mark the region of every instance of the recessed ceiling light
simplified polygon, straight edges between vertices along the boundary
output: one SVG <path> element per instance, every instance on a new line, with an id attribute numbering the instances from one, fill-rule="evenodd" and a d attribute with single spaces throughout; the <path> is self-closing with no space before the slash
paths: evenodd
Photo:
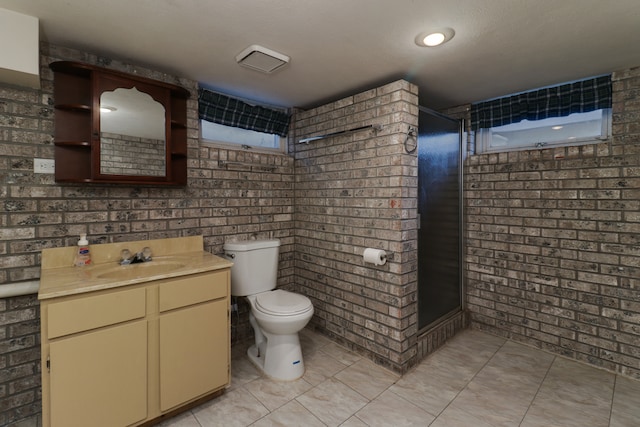
<path id="1" fill-rule="evenodd" d="M 559 125 L 555 126 L 554 127 L 553 125 L 552 130 L 559 130 L 563 128 L 563 126 Z"/>
<path id="2" fill-rule="evenodd" d="M 417 35 L 415 39 L 415 43 L 419 46 L 424 47 L 433 47 L 441 45 L 447 42 L 452 39 L 455 34 L 454 30 L 450 28 L 441 28 L 430 31 L 421 33 Z"/>
<path id="3" fill-rule="evenodd" d="M 443 43 L 445 39 L 445 35 L 444 34 L 440 32 L 435 32 L 437 33 L 432 33 L 423 38 L 423 42 L 425 45 L 430 47 L 439 45 Z"/>

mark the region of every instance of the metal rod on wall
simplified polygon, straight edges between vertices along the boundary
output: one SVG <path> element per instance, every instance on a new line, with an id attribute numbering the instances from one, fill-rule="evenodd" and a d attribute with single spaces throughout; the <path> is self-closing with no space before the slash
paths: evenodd
<path id="1" fill-rule="evenodd" d="M 309 142 L 348 134 L 365 130 L 369 129 L 373 129 L 378 130 L 382 129 L 382 125 L 378 124 L 372 125 L 367 125 L 347 130 L 341 131 L 336 132 L 323 135 L 304 138 L 299 140 L 298 143 L 309 143 Z"/>
<path id="2" fill-rule="evenodd" d="M 270 170 L 272 171 L 276 169 L 276 166 L 270 165 L 257 164 L 245 162 L 236 161 L 218 160 L 218 166 L 222 168 L 237 167 L 244 167 L 257 168 L 265 170 Z"/>

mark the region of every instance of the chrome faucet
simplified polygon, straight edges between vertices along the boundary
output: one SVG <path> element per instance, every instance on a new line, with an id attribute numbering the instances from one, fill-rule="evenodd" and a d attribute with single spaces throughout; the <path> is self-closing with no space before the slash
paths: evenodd
<path id="1" fill-rule="evenodd" d="M 150 248 L 148 247 L 144 247 L 142 251 L 137 255 L 142 261 L 143 262 L 147 262 L 152 260 L 152 252 Z"/>
<path id="2" fill-rule="evenodd" d="M 121 252 L 119 265 L 126 265 L 139 263 L 152 261 L 152 250 L 148 247 L 144 247 L 142 251 L 133 255 L 129 249 L 123 249 Z"/>
<path id="3" fill-rule="evenodd" d="M 120 260 L 119 264 L 122 265 L 127 265 L 132 263 L 133 257 L 129 249 L 123 249 L 121 252 L 120 256 Z"/>

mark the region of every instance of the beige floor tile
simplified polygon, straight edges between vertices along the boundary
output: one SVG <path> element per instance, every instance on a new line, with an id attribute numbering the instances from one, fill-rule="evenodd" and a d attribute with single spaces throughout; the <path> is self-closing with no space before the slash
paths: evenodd
<path id="1" fill-rule="evenodd" d="M 490 357 L 486 357 L 486 359 L 481 359 L 477 358 L 473 361 L 467 360 L 463 360 L 456 354 L 447 349 L 443 349 L 441 352 L 439 351 L 422 361 L 415 369 L 416 375 L 427 375 L 435 373 L 440 373 L 442 377 L 447 379 L 447 381 L 454 382 L 459 386 L 464 386 L 486 365 Z"/>
<path id="2" fill-rule="evenodd" d="M 323 423 L 299 403 L 295 400 L 293 400 L 253 424 L 252 427 L 289 427 L 294 426 L 317 427 L 323 427 L 326 425 Z"/>
<path id="3" fill-rule="evenodd" d="M 242 343 L 242 352 L 234 348 L 232 359 L 232 386 L 220 397 L 188 412 L 163 422 L 162 427 L 264 426 L 336 426 L 353 427 L 419 425 L 437 427 L 640 427 L 640 382 L 626 378 L 478 331 L 470 330 L 463 331 L 405 375 L 401 377 L 378 366 L 341 346 L 310 330 L 303 330 L 300 335 L 307 369 L 303 378 L 293 382 L 273 381 L 260 374 L 247 358 L 245 352 L 250 342 Z"/>
<path id="4" fill-rule="evenodd" d="M 30 418 L 21 420 L 10 424 L 11 427 L 41 427 L 42 425 L 42 416 L 40 415 L 35 415 L 31 417 Z"/>
<path id="5" fill-rule="evenodd" d="M 507 388 L 503 389 L 490 388 L 472 381 L 453 401 L 443 412 L 443 415 L 451 411 L 463 411 L 470 415 L 487 424 L 496 427 L 513 427 L 518 426 L 525 414 L 531 401 L 535 395 L 535 391 L 523 397 L 522 393 L 516 393 L 511 389 Z"/>
<path id="6" fill-rule="evenodd" d="M 614 374 L 593 368 L 580 363 L 560 358 L 556 358 L 536 397 L 522 422 L 522 427 L 534 427 L 550 425 L 575 426 L 608 427 L 613 398 Z"/>
<path id="7" fill-rule="evenodd" d="M 204 404 L 192 410 L 195 417 L 202 427 L 214 427 L 223 425 L 226 427 L 244 427 L 268 414 L 269 410 L 247 391 L 243 387 L 224 394 L 218 398 Z"/>
<path id="8" fill-rule="evenodd" d="M 362 395 L 370 400 L 374 399 L 389 387 L 399 380 L 400 376 L 377 365 L 367 359 L 362 359 L 337 373 L 334 377 L 355 390 Z"/>
<path id="9" fill-rule="evenodd" d="M 493 424 L 489 424 L 475 416 L 462 410 L 460 410 L 453 408 L 447 408 L 447 410 L 440 415 L 429 427 L 495 427 Z"/>
<path id="10" fill-rule="evenodd" d="M 329 426 L 338 426 L 352 416 L 369 402 L 366 398 L 336 379 L 330 378 L 301 396 L 297 398 L 298 402 L 311 412 L 323 422 Z"/>
<path id="11" fill-rule="evenodd" d="M 332 357 L 337 360 L 341 363 L 348 366 L 362 359 L 362 357 L 355 353 L 335 343 L 329 343 L 321 348 L 320 351 Z"/>
<path id="12" fill-rule="evenodd" d="M 390 388 L 393 392 L 434 415 L 440 414 L 446 407 L 487 363 L 503 344 L 505 340 L 492 337 L 483 342 L 483 337 L 487 338 L 486 334 L 473 331 L 463 331 L 450 342 L 426 358 L 412 371 L 400 379 Z"/>
<path id="13" fill-rule="evenodd" d="M 549 412 L 544 412 L 536 411 L 528 413 L 520 425 L 520 427 L 605 427 L 609 426 L 608 420 L 588 416 L 584 414 L 577 416 L 573 408 L 569 408 L 563 413 L 559 413 L 554 410 Z"/>
<path id="14" fill-rule="evenodd" d="M 460 392 L 467 384 L 471 377 L 467 376 L 463 377 L 456 376 L 456 365 L 451 367 L 424 369 L 416 369 L 396 382 L 390 389 L 399 396 L 416 405 L 435 416 L 441 413 L 446 407 Z"/>
<path id="15" fill-rule="evenodd" d="M 314 353 L 325 346 L 333 342 L 323 335 L 306 328 L 299 331 L 299 338 L 304 358 Z"/>
<path id="16" fill-rule="evenodd" d="M 553 355 L 512 342 L 506 342 L 499 348 L 443 412 L 446 418 L 453 418 L 452 412 L 456 413 L 458 418 L 464 419 L 464 414 L 458 412 L 465 412 L 470 416 L 488 425 L 503 426 L 517 426 L 526 413 L 554 359 Z M 470 359 L 478 366 L 484 360 L 477 355 L 459 356 L 450 359 L 451 366 L 460 367 L 461 360 Z M 459 344 L 458 351 L 466 350 L 472 352 L 471 348 L 483 347 L 477 334 L 471 336 L 468 348 Z M 438 384 L 429 392 L 436 393 L 439 388 L 449 391 L 449 395 L 445 394 L 439 402 L 441 407 L 446 404 L 445 399 L 456 390 L 444 384 Z M 485 359 L 499 342 L 493 341 L 493 346 L 488 347 L 484 355 Z M 434 372 L 434 377 L 438 379 L 438 374 Z M 451 382 L 455 384 L 455 378 Z"/>
<path id="17" fill-rule="evenodd" d="M 261 377 L 261 373 L 247 357 L 236 359 L 231 361 L 231 383 L 227 391 L 230 391 L 256 379 Z"/>
<path id="18" fill-rule="evenodd" d="M 176 416 L 159 424 L 158 423 L 158 427 L 201 427 L 194 415 L 189 411 Z"/>
<path id="19" fill-rule="evenodd" d="M 383 427 L 392 426 L 396 427 L 409 426 L 427 426 L 436 418 L 417 406 L 407 401 L 390 391 L 386 391 L 355 414 L 360 419 L 367 425 L 373 427 Z"/>
<path id="20" fill-rule="evenodd" d="M 318 351 L 304 358 L 305 368 L 305 372 L 303 379 L 315 386 L 336 374 L 347 367 L 347 366 L 322 351 Z"/>
<path id="21" fill-rule="evenodd" d="M 495 336 L 479 331 L 471 329 L 467 329 L 460 332 L 450 340 L 446 342 L 443 348 L 461 349 L 461 350 L 476 354 L 480 353 L 486 355 L 487 353 L 492 354 L 496 352 L 507 340 L 503 338 Z"/>
<path id="22" fill-rule="evenodd" d="M 312 388 L 312 385 L 307 382 L 303 379 L 299 379 L 294 381 L 275 381 L 266 377 L 262 377 L 247 384 L 243 387 L 247 390 L 267 408 L 272 412 Z"/>
<path id="23" fill-rule="evenodd" d="M 615 374 L 603 370 L 597 369 L 579 362 L 557 357 L 554 362 L 545 381 L 545 386 L 555 389 L 561 389 L 565 387 L 569 387 L 575 391 L 609 400 L 613 397 L 613 387 L 615 380 Z"/>
<path id="24" fill-rule="evenodd" d="M 461 373 L 466 375 L 478 372 L 496 353 L 505 343 L 505 339 L 490 336 L 486 334 L 475 331 L 463 331 L 420 363 L 419 367 L 424 365 L 448 367 L 454 365 L 461 369 Z M 482 342 L 482 336 L 488 336 L 487 342 Z"/>
<path id="25" fill-rule="evenodd" d="M 490 364 L 498 365 L 503 367 L 505 371 L 509 372 L 526 373 L 536 373 L 541 370 L 547 371 L 555 359 L 555 356 L 544 351 L 513 342 L 509 341 L 504 344 L 494 355 L 491 359 Z"/>
<path id="26" fill-rule="evenodd" d="M 635 427 L 640 426 L 640 381 L 633 380 L 619 376 L 616 379 L 612 409 L 610 427 Z"/>
<path id="27" fill-rule="evenodd" d="M 493 356 L 494 352 L 480 353 L 474 353 L 472 349 L 466 350 L 459 348 L 445 347 L 428 356 L 417 366 L 418 370 L 430 371 L 439 370 L 451 370 L 453 367 L 459 375 L 469 380 L 481 369 L 485 366 L 488 361 Z"/>
<path id="28" fill-rule="evenodd" d="M 507 342 L 478 373 L 473 380 L 474 383 L 498 390 L 512 389 L 514 393 L 525 399 L 527 404 L 531 402 L 543 381 L 553 362 L 555 357 L 548 353 L 513 342 Z"/>
<path id="29" fill-rule="evenodd" d="M 351 416 L 348 420 L 341 424 L 340 423 L 340 427 L 368 427 L 368 425 L 366 424 L 361 420 L 355 416 Z"/>

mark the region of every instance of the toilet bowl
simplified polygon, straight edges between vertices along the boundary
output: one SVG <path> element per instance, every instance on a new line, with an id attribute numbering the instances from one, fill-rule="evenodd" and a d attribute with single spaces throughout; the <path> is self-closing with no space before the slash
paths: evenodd
<path id="1" fill-rule="evenodd" d="M 304 363 L 298 333 L 312 318 L 314 311 L 311 301 L 305 296 L 276 288 L 279 240 L 254 240 L 224 244 L 225 257 L 234 263 L 231 269 L 231 295 L 246 297 L 251 307 L 249 319 L 255 335 L 255 343 L 247 350 L 248 357 L 264 374 L 274 379 L 288 381 L 298 379 L 304 375 Z"/>
<path id="2" fill-rule="evenodd" d="M 248 349 L 248 357 L 269 377 L 281 380 L 294 380 L 303 376 L 305 369 L 298 333 L 309 321 L 313 315 L 314 310 L 310 300 L 304 296 L 282 290 L 274 290 L 246 297 L 251 306 L 250 321 L 255 333 L 255 344 Z"/>

